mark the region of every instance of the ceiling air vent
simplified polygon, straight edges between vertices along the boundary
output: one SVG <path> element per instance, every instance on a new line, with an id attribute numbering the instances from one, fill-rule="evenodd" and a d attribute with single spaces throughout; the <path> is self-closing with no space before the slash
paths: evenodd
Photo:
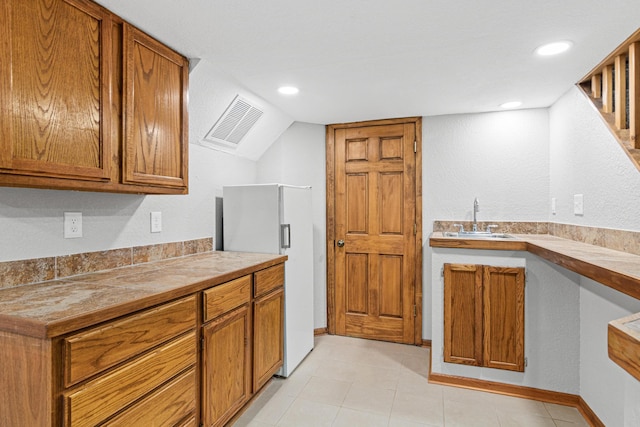
<path id="1" fill-rule="evenodd" d="M 229 149 L 235 149 L 240 142 L 264 113 L 260 109 L 253 105 L 245 99 L 237 95 L 225 111 L 205 137 L 204 141 L 212 143 L 215 145 Z"/>

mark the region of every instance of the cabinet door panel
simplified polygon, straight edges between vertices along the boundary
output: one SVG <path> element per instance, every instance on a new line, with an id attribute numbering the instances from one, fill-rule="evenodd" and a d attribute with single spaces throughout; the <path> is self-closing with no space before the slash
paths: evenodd
<path id="1" fill-rule="evenodd" d="M 80 0 L 28 0 L 12 1 L 6 0 L 0 8 L 0 23 L 3 39 L 0 54 L 0 96 L 4 100 L 0 106 L 0 168 L 11 174 L 46 176 L 93 180 L 109 180 L 111 147 L 109 114 L 104 113 L 109 107 L 109 84 L 111 65 L 111 18 L 107 12 L 91 3 Z"/>
<path id="2" fill-rule="evenodd" d="M 125 80 L 124 91 L 125 102 L 124 181 L 130 183 L 175 187 L 187 187 L 187 158 L 188 154 L 187 139 L 187 103 L 188 63 L 186 59 L 133 27 L 125 24 L 124 29 Z"/>
<path id="3" fill-rule="evenodd" d="M 524 372 L 524 268 L 512 268 L 484 266 L 484 356 L 485 366 L 502 369 Z"/>
<path id="4" fill-rule="evenodd" d="M 251 394 L 250 331 L 251 326 L 249 304 L 219 318 L 202 327 L 204 341 L 202 390 L 203 396 L 202 403 L 203 425 L 208 427 L 222 425 L 232 417 L 248 400 Z"/>
<path id="5" fill-rule="evenodd" d="M 458 363 L 476 366 L 482 366 L 482 346 L 482 265 L 444 264 L 444 362 Z"/>
<path id="6" fill-rule="evenodd" d="M 254 392 L 261 388 L 282 365 L 283 361 L 284 329 L 284 288 L 279 289 L 254 301 L 254 376 L 253 380 Z"/>

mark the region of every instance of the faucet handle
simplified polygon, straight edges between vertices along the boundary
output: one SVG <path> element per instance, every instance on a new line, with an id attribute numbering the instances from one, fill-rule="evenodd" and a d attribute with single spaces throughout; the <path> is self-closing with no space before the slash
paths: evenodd
<path id="1" fill-rule="evenodd" d="M 494 228 L 498 228 L 498 225 L 492 224 L 491 225 L 487 225 L 486 230 L 488 233 L 492 233 L 492 229 Z"/>
<path id="2" fill-rule="evenodd" d="M 464 231 L 464 226 L 461 224 L 453 224 L 454 227 L 459 227 L 459 233 L 463 233 Z"/>

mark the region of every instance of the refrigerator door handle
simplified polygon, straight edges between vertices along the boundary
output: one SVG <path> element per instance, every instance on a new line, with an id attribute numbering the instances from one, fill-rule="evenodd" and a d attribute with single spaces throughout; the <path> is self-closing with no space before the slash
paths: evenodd
<path id="1" fill-rule="evenodd" d="M 281 224 L 280 227 L 280 234 L 281 248 L 286 249 L 291 247 L 291 235 L 290 224 Z"/>

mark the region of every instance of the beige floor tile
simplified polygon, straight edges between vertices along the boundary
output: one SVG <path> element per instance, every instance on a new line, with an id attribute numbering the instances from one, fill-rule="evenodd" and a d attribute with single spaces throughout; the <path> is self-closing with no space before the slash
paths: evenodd
<path id="1" fill-rule="evenodd" d="M 433 426 L 444 426 L 443 409 L 443 403 L 442 399 L 435 399 L 412 394 L 400 393 L 396 393 L 391 413 L 391 417 L 396 423 L 403 421 L 426 424 Z"/>
<path id="2" fill-rule="evenodd" d="M 482 402 L 473 402 L 469 401 L 465 402 L 449 401 L 444 400 L 444 420 L 445 426 L 450 427 L 500 427 L 497 413 L 493 405 Z"/>
<path id="3" fill-rule="evenodd" d="M 506 413 L 529 414 L 547 418 L 551 418 L 551 417 L 543 402 L 532 400 L 497 394 L 488 396 L 489 400 L 493 403 L 498 413 Z"/>
<path id="4" fill-rule="evenodd" d="M 282 378 L 274 378 L 272 384 L 275 392 L 279 394 L 293 397 L 297 397 L 302 391 L 311 378 L 311 375 L 304 375 L 293 375 L 286 379 Z"/>
<path id="5" fill-rule="evenodd" d="M 251 416 L 253 420 L 273 425 L 275 425 L 280 419 L 292 404 L 296 398 L 282 394 L 276 392 L 275 394 L 267 397 L 263 396 L 259 396 L 262 398 L 256 405 L 252 405 L 252 412 Z"/>
<path id="6" fill-rule="evenodd" d="M 414 394 L 426 397 L 442 399 L 443 397 L 443 390 L 448 387 L 435 384 L 430 384 L 427 379 L 414 372 L 408 371 L 404 371 L 400 373 L 398 380 L 397 391 L 401 393 L 405 393 Z"/>
<path id="7" fill-rule="evenodd" d="M 498 413 L 498 417 L 501 427 L 556 427 L 554 421 L 550 418 L 528 413 L 519 413 L 521 414 L 510 412 L 512 413 Z"/>
<path id="8" fill-rule="evenodd" d="M 575 423 L 567 421 L 558 420 L 554 420 L 555 424 L 556 427 L 589 427 L 589 425 L 586 421 L 583 423 L 581 422 Z"/>
<path id="9" fill-rule="evenodd" d="M 367 365 L 359 365 L 355 366 L 351 365 L 351 368 L 354 375 L 352 378 L 353 383 L 358 385 L 381 388 L 392 390 L 396 390 L 399 380 L 400 374 L 399 370 L 383 368 Z"/>
<path id="10" fill-rule="evenodd" d="M 401 360 L 402 366 L 410 371 L 415 373 L 425 378 L 429 377 L 428 376 L 429 370 L 429 359 L 423 355 L 421 356 L 405 355 Z"/>
<path id="11" fill-rule="evenodd" d="M 351 386 L 350 382 L 336 380 L 316 377 L 312 377 L 303 389 L 298 398 L 299 399 L 336 406 L 341 406 L 348 391 Z"/>
<path id="12" fill-rule="evenodd" d="M 273 427 L 276 425 L 272 424 L 264 423 L 262 422 L 246 418 L 242 416 L 231 426 L 236 427 Z"/>
<path id="13" fill-rule="evenodd" d="M 458 426 L 545 427 L 582 427 L 588 425 L 575 408 L 541 403 L 536 401 L 454 387 L 431 384 L 427 381 L 429 349 L 414 346 L 335 336 L 320 336 L 315 338 L 315 348 L 289 378 L 273 380 L 236 423 L 235 427 L 307 426 L 368 427 L 386 426 L 393 427 L 454 427 Z"/>
<path id="14" fill-rule="evenodd" d="M 356 427 L 360 426 L 365 427 L 387 427 L 389 421 L 387 416 L 365 412 L 343 407 L 339 411 L 331 427 Z"/>
<path id="15" fill-rule="evenodd" d="M 381 415 L 389 417 L 395 396 L 395 391 L 376 387 L 369 387 L 361 385 L 353 384 L 350 389 L 345 398 L 342 405 L 344 407 Z"/>
<path id="16" fill-rule="evenodd" d="M 389 421 L 389 427 L 438 427 L 436 426 L 431 426 L 427 424 L 408 421 L 404 419 L 400 419 L 394 418 L 392 416 Z"/>
<path id="17" fill-rule="evenodd" d="M 588 424 L 581 414 L 576 408 L 572 407 L 548 403 L 544 404 L 550 415 L 554 420 L 567 421 L 576 424 L 580 426 L 588 426 Z"/>
<path id="18" fill-rule="evenodd" d="M 445 401 L 453 401 L 461 403 L 472 403 L 470 404 L 481 402 L 491 405 L 494 398 L 494 394 L 486 392 L 478 391 L 464 388 L 452 387 L 446 387 L 443 391 L 443 396 Z"/>
<path id="19" fill-rule="evenodd" d="M 331 426 L 337 415 L 340 407 L 298 399 L 292 405 L 281 419 L 277 425 L 279 427 L 327 427 Z"/>

